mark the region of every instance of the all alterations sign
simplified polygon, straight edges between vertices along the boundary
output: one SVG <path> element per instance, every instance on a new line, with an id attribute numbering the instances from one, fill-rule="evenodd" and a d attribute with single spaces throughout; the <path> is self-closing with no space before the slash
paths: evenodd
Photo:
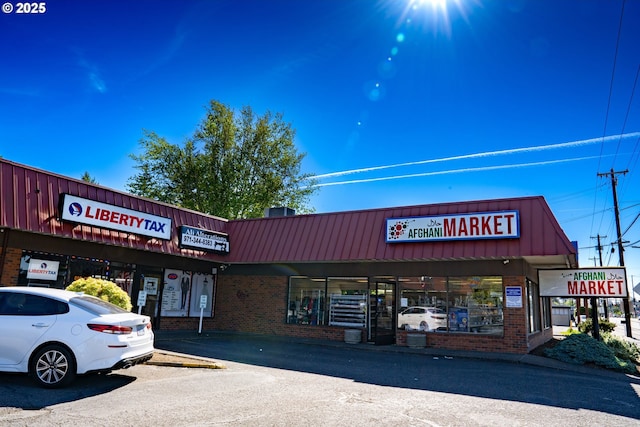
<path id="1" fill-rule="evenodd" d="M 547 297 L 627 297 L 627 286 L 625 269 L 622 267 L 602 267 L 598 268 L 566 269 L 538 270 L 540 296 Z"/>
<path id="2" fill-rule="evenodd" d="M 179 246 L 182 248 L 189 248 L 225 254 L 229 254 L 229 236 L 225 233 L 218 232 L 187 226 L 181 226 L 179 229 Z"/>

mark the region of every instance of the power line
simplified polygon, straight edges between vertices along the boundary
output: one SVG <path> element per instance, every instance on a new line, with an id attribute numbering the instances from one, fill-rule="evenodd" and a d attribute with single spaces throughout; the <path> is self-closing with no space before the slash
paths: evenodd
<path id="1" fill-rule="evenodd" d="M 617 62 L 618 53 L 620 42 L 623 19 L 626 0 L 623 0 L 620 16 L 618 27 L 612 71 L 610 79 L 610 83 L 607 106 L 605 117 L 601 146 L 600 147 L 600 152 L 597 170 L 601 169 L 600 168 L 604 148 L 604 144 L 610 111 L 614 80 Z M 594 197 L 593 215 L 591 229 L 592 231 L 595 218 L 596 205 L 597 197 Z M 601 217 L 600 227 L 601 229 L 603 217 Z"/>

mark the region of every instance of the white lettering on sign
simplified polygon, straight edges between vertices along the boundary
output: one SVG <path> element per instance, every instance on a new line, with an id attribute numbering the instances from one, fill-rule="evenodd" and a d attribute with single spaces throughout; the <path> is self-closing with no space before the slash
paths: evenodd
<path id="1" fill-rule="evenodd" d="M 399 218 L 391 218 L 386 220 L 386 239 L 387 243 L 425 241 L 487 239 L 512 238 L 520 238 L 519 221 L 519 211 L 509 211 L 435 216 Z"/>
<path id="2" fill-rule="evenodd" d="M 229 240 L 227 234 L 210 231 L 187 226 L 180 226 L 180 247 L 199 249 L 223 253 L 229 253 Z"/>
<path id="3" fill-rule="evenodd" d="M 172 219 L 111 205 L 67 194 L 62 194 L 63 200 L 61 216 L 63 220 L 105 228 L 126 232 L 169 240 L 171 236 Z"/>

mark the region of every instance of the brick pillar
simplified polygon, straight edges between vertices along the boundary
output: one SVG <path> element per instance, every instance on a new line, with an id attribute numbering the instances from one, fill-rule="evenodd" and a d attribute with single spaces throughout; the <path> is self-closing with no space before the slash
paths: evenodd
<path id="1" fill-rule="evenodd" d="M 4 263 L 2 267 L 2 274 L 0 278 L 0 284 L 4 286 L 14 286 L 18 284 L 18 280 L 21 256 L 22 256 L 22 250 L 17 248 L 6 248 L 6 252 L 2 254 L 2 249 L 0 246 L 0 259 L 4 259 Z"/>

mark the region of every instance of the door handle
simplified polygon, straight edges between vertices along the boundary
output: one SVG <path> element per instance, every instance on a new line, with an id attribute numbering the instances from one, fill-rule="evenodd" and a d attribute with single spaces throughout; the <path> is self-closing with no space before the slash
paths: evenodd
<path id="1" fill-rule="evenodd" d="M 35 323 L 37 324 L 32 324 L 33 327 L 40 328 L 47 327 L 50 325 L 43 323 Z"/>

